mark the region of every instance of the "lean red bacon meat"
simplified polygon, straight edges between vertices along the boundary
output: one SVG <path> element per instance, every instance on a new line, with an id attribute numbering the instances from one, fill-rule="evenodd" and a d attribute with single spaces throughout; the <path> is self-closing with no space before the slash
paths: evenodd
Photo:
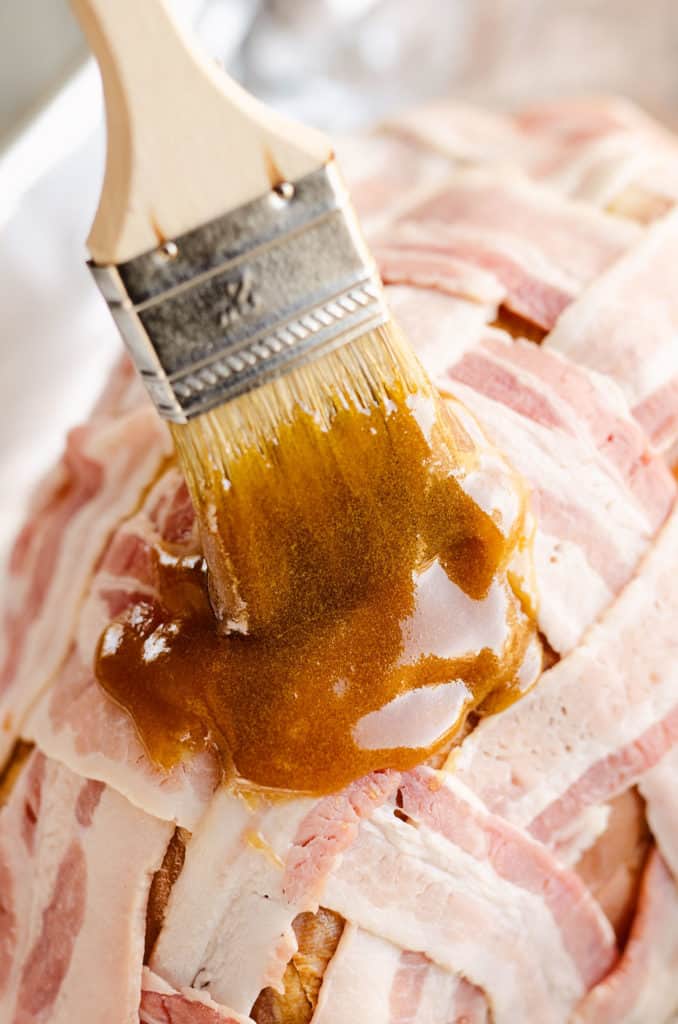
<path id="1" fill-rule="evenodd" d="M 155 598 L 153 566 L 167 545 L 184 557 L 200 556 L 193 511 L 170 454 L 169 440 L 123 361 L 89 422 L 71 434 L 62 462 L 38 491 L 10 563 L 0 662 L 0 921 L 0 1020 L 5 1024 L 310 1024 L 665 1024 L 678 1010 L 678 799 L 678 517 L 673 466 L 678 445 L 678 299 L 670 277 L 678 252 L 678 145 L 672 136 L 621 100 L 547 104 L 509 117 L 447 103 L 391 121 L 367 138 L 346 144 L 346 169 L 397 315 L 447 400 L 463 412 L 480 459 L 465 485 L 506 531 L 516 517 L 515 474 L 531 493 L 533 564 L 515 565 L 535 592 L 546 667 L 533 690 L 504 711 L 473 721 L 446 761 L 405 772 L 377 771 L 332 796 L 256 801 L 220 784 L 218 764 L 204 753 L 163 772 L 149 759 L 128 716 L 98 687 L 92 665 L 99 636 L 123 609 Z M 451 605 L 436 610 L 451 636 L 462 629 Z"/>

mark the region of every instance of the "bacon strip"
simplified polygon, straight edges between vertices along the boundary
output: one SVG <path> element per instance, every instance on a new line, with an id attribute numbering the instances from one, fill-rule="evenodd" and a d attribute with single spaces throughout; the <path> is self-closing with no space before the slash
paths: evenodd
<path id="1" fill-rule="evenodd" d="M 663 859 L 673 872 L 674 877 L 678 879 L 678 793 L 677 789 L 678 771 L 678 743 L 660 761 L 655 767 L 644 775 L 638 786 L 646 802 L 647 819 Z"/>
<path id="2" fill-rule="evenodd" d="M 322 904 L 350 918 L 355 924 L 401 947 L 421 952 L 445 970 L 462 973 L 486 993 L 496 1022 L 533 1019 L 559 1024 L 592 982 L 601 977 L 613 962 L 616 946 L 608 923 L 575 875 L 560 868 L 547 851 L 521 832 L 489 814 L 464 789 L 447 776 L 422 771 L 405 775 L 402 785 L 403 812 L 417 823 L 415 829 L 384 806 L 362 825 L 358 836 L 326 881 Z M 513 867 L 501 858 L 508 838 L 521 852 Z M 537 973 L 532 969 L 537 957 L 543 968 Z M 516 921 L 529 921 L 529 927 L 516 926 Z M 511 958 L 504 954 L 510 941 Z"/>
<path id="3" fill-rule="evenodd" d="M 423 254 L 461 261 L 491 273 L 506 293 L 503 302 L 509 310 L 546 329 L 552 328 L 563 309 L 637 238 L 640 229 L 581 204 L 571 203 L 533 184 L 518 175 L 471 171 L 457 174 L 423 201 L 414 203 L 398 217 L 395 229 L 387 228 L 380 242 L 386 250 L 395 245 L 402 267 L 409 248 L 420 261 Z"/>
<path id="4" fill-rule="evenodd" d="M 574 1018 L 573 1024 L 646 1024 L 668 1020 L 678 1008 L 678 989 L 675 984 L 678 967 L 678 893 L 675 882 L 658 852 L 654 851 L 649 857 L 641 888 L 638 909 L 627 945 L 620 960 L 611 973 L 586 996 Z"/>
<path id="5" fill-rule="evenodd" d="M 541 104 L 518 114 L 512 121 L 517 129 L 524 133 L 530 173 L 556 190 L 646 223 L 665 212 L 677 201 L 676 173 L 678 169 L 678 147 L 673 136 L 629 101 L 615 97 L 587 97 Z"/>
<path id="6" fill-rule="evenodd" d="M 344 850 L 350 847 L 357 837 L 361 820 L 371 817 L 374 811 L 394 795 L 400 782 L 400 773 L 393 771 L 377 772 L 358 780 L 339 793 L 320 800 L 303 819 L 295 836 L 293 844 L 285 860 L 285 878 L 283 882 L 283 893 L 290 903 L 312 911 L 317 910 L 326 877 L 335 866 Z"/>
<path id="7" fill-rule="evenodd" d="M 108 537 L 117 522 L 133 509 L 139 495 L 170 449 L 168 431 L 148 405 L 120 414 L 121 403 L 126 401 L 130 383 L 120 388 L 116 379 L 112 394 L 88 423 L 71 431 L 61 463 L 41 486 L 34 500 L 35 510 L 16 542 L 9 567 L 10 572 L 0 651 L 0 762 L 6 755 L 29 708 L 43 690 L 66 653 L 73 635 L 84 591 Z"/>
<path id="8" fill-rule="evenodd" d="M 630 102 L 610 95 L 541 103 L 508 117 L 445 100 L 390 119 L 384 127 L 395 137 L 409 143 L 418 152 L 427 147 L 433 153 L 445 154 L 453 162 L 469 162 L 497 168 L 501 174 L 507 166 L 521 167 L 533 178 L 557 192 L 645 223 L 668 211 L 678 199 L 678 147 L 672 135 Z"/>
<path id="9" fill-rule="evenodd" d="M 128 354 L 125 350 L 120 356 L 112 370 L 108 380 L 92 410 L 90 419 L 109 418 L 116 418 L 149 405 L 149 398 L 145 388 Z"/>
<path id="10" fill-rule="evenodd" d="M 381 129 L 390 136 L 406 141 L 411 146 L 445 155 L 449 161 L 463 165 L 500 165 L 500 174 L 508 162 L 518 166 L 525 157 L 525 149 L 530 145 L 535 156 L 544 149 L 538 139 L 534 141 L 528 139 L 515 127 L 512 117 L 446 99 L 433 102 L 388 118 Z"/>
<path id="11" fill-rule="evenodd" d="M 244 1013 L 248 1011 L 262 987 L 280 985 L 287 962 L 297 948 L 291 924 L 300 910 L 317 907 L 317 896 L 345 853 L 358 838 L 360 823 L 372 817 L 376 809 L 394 794 L 401 776 L 394 772 L 369 776 L 339 795 L 318 800 L 307 799 L 270 806 L 254 804 L 220 790 L 187 847 L 183 870 L 172 889 L 162 929 L 151 958 L 151 967 L 178 988 L 191 985 Z M 430 1006 L 430 1020 L 451 1005 L 461 982 L 431 964 L 421 975 L 421 1007 Z M 342 955 L 335 964 L 336 953 L 321 987 L 317 1015 L 336 1012 L 331 1000 L 327 1002 L 333 972 L 341 971 Z M 486 1005 L 480 996 L 469 993 L 465 984 L 458 993 L 462 1004 L 478 1007 Z M 398 998 L 389 989 L 388 997 L 374 994 L 369 1000 L 382 999 L 389 1022 Z M 400 966 L 400 950 L 389 950 Z M 395 977 L 388 982 L 398 991 Z M 364 936 L 358 941 L 364 946 L 369 940 Z M 375 957 L 380 944 L 375 938 Z M 341 1012 L 348 1012 L 342 1000 Z"/>
<path id="12" fill-rule="evenodd" d="M 357 138 L 344 138 L 339 140 L 337 156 L 339 163 L 348 182 L 352 200 L 367 236 L 392 219 L 403 204 L 403 197 L 422 188 L 428 188 L 449 175 L 452 165 L 449 159 L 426 148 L 414 146 L 396 137 L 379 132 Z"/>
<path id="13" fill-rule="evenodd" d="M 507 284 L 497 272 L 496 261 L 488 259 L 489 267 L 482 266 L 480 257 L 474 262 L 469 250 L 474 246 L 464 234 L 444 225 L 436 225 L 435 231 L 430 226 L 406 222 L 400 226 L 390 229 L 383 239 L 377 239 L 373 247 L 382 279 L 387 285 L 410 284 L 430 290 L 435 290 L 485 306 L 497 313 L 498 307 L 508 297 Z"/>
<path id="14" fill-rule="evenodd" d="M 339 946 L 326 970 L 312 1024 L 342 1024 L 346 1021 L 368 1021 L 375 1024 L 486 1024 L 488 1011 L 487 1002 L 482 994 L 462 978 L 433 965 L 423 954 L 400 950 L 389 942 L 349 924 L 344 930 Z"/>
<path id="15" fill-rule="evenodd" d="M 195 987 L 241 1013 L 248 1013 L 263 987 L 279 987 L 286 965 L 297 946 L 292 923 L 299 910 L 285 899 L 282 892 L 283 862 L 301 822 L 316 801 L 301 799 L 257 807 L 222 788 L 216 794 L 187 847 L 184 867 L 171 892 L 163 925 L 150 960 L 151 968 L 176 987 Z"/>
<path id="16" fill-rule="evenodd" d="M 542 254 L 533 246 L 500 233 L 435 222 L 405 222 L 376 242 L 375 253 L 382 277 L 388 284 L 411 283 L 498 308 L 502 306 L 525 321 L 545 330 L 552 328 L 560 314 L 580 291 L 576 284 L 545 261 Z"/>
<path id="17" fill-rule="evenodd" d="M 666 453 L 668 465 L 672 465 L 675 458 L 675 447 L 678 440 L 678 372 L 669 382 L 657 388 L 657 390 L 634 406 L 633 412 L 637 420 L 656 446 Z M 678 337 L 673 341 L 678 348 Z"/>
<path id="18" fill-rule="evenodd" d="M 505 881 L 542 897 L 562 933 L 564 946 L 576 964 L 585 987 L 600 977 L 610 962 L 610 943 L 608 929 L 602 925 L 602 916 L 592 900 L 586 901 L 584 888 L 572 874 L 554 871 L 554 860 L 540 844 L 532 844 L 523 833 L 496 817 L 476 807 L 469 793 L 445 775 L 425 768 L 407 773 L 400 788 L 403 812 L 413 820 L 426 825 L 477 859 L 487 859 L 497 876 Z"/>
<path id="19" fill-rule="evenodd" d="M 514 466 L 532 486 L 537 525 L 534 546 L 535 567 L 539 596 L 538 621 L 551 646 L 561 654 L 573 649 L 589 625 L 603 612 L 630 577 L 671 507 L 677 485 L 660 458 L 649 451 L 644 436 L 631 417 L 615 385 L 564 358 L 526 342 L 513 342 L 500 332 L 492 332 L 451 367 L 441 385 L 471 409 L 493 442 L 502 450 L 510 452 Z"/>
<path id="20" fill-rule="evenodd" d="M 88 1020 L 150 1024 L 243 1024 L 261 988 L 279 986 L 297 943 L 292 923 L 300 910 L 323 904 L 350 918 L 321 986 L 313 1023 L 430 1024 L 518 1021 L 563 1024 L 579 1002 L 578 1021 L 649 1024 L 674 1010 L 673 978 L 678 954 L 676 891 L 660 854 L 651 857 L 631 938 L 617 965 L 613 935 L 592 895 L 546 846 L 574 860 L 606 824 L 609 801 L 639 779 L 656 839 L 669 865 L 678 868 L 675 784 L 678 715 L 674 569 L 678 552 L 677 512 L 654 541 L 675 500 L 675 483 L 647 440 L 669 452 L 678 444 L 678 360 L 668 268 L 675 260 L 676 214 L 646 231 L 556 195 L 558 190 L 648 221 L 676 202 L 676 148 L 627 109 L 605 104 L 534 111 L 520 119 L 482 117 L 452 106 L 418 122 L 404 119 L 372 138 L 351 170 L 385 276 L 390 300 L 432 374 L 474 411 L 483 427 L 466 424 L 470 439 L 484 449 L 484 430 L 533 487 L 540 626 L 563 660 L 547 672 L 533 695 L 479 726 L 456 756 L 457 778 L 429 771 L 377 774 L 328 799 L 275 804 L 218 790 L 216 765 L 204 756 L 163 775 L 149 763 L 129 720 L 97 687 L 91 669 L 94 646 L 109 619 L 140 597 L 153 601 L 153 548 L 166 541 L 195 552 L 193 513 L 175 471 L 164 472 L 133 511 L 167 451 L 167 436 L 140 406 L 136 380 L 123 368 L 88 425 L 72 435 L 63 465 L 46 486 L 35 516 L 18 543 L 0 670 L 0 725 L 10 742 L 32 704 L 27 733 L 64 766 L 38 753 L 29 759 L 0 818 L 0 1017 L 14 1024 Z M 174 821 L 195 829 L 152 956 L 139 989 L 143 914 L 151 875 L 161 862 Z M 519 512 L 506 496 L 506 466 L 488 454 L 480 470 L 467 479 L 509 532 Z M 487 322 L 510 314 L 551 333 L 541 349 L 486 328 Z M 521 173 L 495 170 L 507 158 L 553 188 L 535 188 Z M 459 160 L 494 163 L 492 174 L 458 172 Z"/>
<path id="21" fill-rule="evenodd" d="M 482 304 L 454 296 L 413 286 L 417 282 L 408 277 L 407 283 L 387 286 L 386 295 L 391 313 L 404 332 L 427 371 L 434 379 L 459 360 L 465 351 L 474 346 L 486 331 L 486 325 L 497 317 L 496 303 Z"/>
<path id="22" fill-rule="evenodd" d="M 497 336 L 493 337 L 488 334 L 482 347 L 497 364 L 513 369 L 519 394 L 512 399 L 518 405 L 525 394 L 534 396 L 538 408 L 540 400 L 548 410 L 545 423 L 574 437 L 579 436 L 587 437 L 608 462 L 646 516 L 651 529 L 656 530 L 666 519 L 676 492 L 675 483 L 660 459 L 654 457 L 646 439 L 631 418 L 626 404 L 613 386 L 596 374 L 592 374 L 559 354 L 519 341 L 509 346 Z M 511 398 L 500 392 L 499 399 L 511 405 Z"/>
<path id="23" fill-rule="evenodd" d="M 672 269 L 678 257 L 678 210 L 654 224 L 628 253 L 589 287 L 561 318 L 544 345 L 566 354 L 579 363 L 606 374 L 621 387 L 640 422 L 649 430 L 652 442 L 661 449 L 668 449 L 678 438 L 678 303 L 675 299 Z"/>
<path id="24" fill-rule="evenodd" d="M 543 841 L 550 842 L 588 806 L 606 801 L 640 779 L 678 741 L 678 638 L 675 628 L 676 579 L 675 568 L 678 557 L 678 511 L 674 511 L 634 578 L 577 649 L 544 674 L 537 688 L 499 716 L 488 718 L 465 741 L 453 762 L 459 775 L 491 808 L 511 821 L 526 826 Z"/>
<path id="25" fill-rule="evenodd" d="M 31 757 L 0 817 L 0 903 L 4 920 L 0 935 L 0 1018 L 14 1024 L 27 1024 L 49 1020 L 50 1024 L 70 1024 L 74 1021 L 96 1020 L 102 1024 L 137 1024 L 140 993 L 140 977 L 144 945 L 143 924 L 151 874 L 160 865 L 172 828 L 142 813 L 101 783 L 85 780 L 37 752 Z"/>
<path id="26" fill-rule="evenodd" d="M 368 1020 L 373 1024 L 393 1024 L 391 1001 L 396 975 L 400 966 L 401 951 L 389 942 L 349 924 L 345 927 L 337 949 L 326 970 L 319 993 L 318 1003 L 313 1018 L 313 1024 L 341 1024 L 348 1020 Z"/>
<path id="27" fill-rule="evenodd" d="M 142 973 L 142 985 L 139 1015 L 139 1024 L 251 1024 L 251 1018 L 238 1014 L 224 1006 L 216 1003 L 206 994 L 192 989 L 175 990 L 145 966 Z"/>

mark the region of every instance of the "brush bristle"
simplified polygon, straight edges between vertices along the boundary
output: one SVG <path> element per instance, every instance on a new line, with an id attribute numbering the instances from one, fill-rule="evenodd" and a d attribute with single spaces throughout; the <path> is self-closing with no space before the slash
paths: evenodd
<path id="1" fill-rule="evenodd" d="M 331 605 L 359 603 L 370 588 L 398 571 L 394 561 L 412 562 L 393 535 L 417 536 L 410 522 L 413 504 L 402 496 L 416 491 L 431 456 L 431 430 L 445 433 L 436 448 L 458 466 L 466 443 L 458 437 L 422 367 L 392 322 L 228 403 L 171 430 L 198 517 L 215 612 L 227 631 L 256 632 L 288 629 L 296 621 L 322 616 Z"/>
<path id="2" fill-rule="evenodd" d="M 201 491 L 211 480 L 216 472 L 228 479 L 232 462 L 253 449 L 272 456 L 278 446 L 280 428 L 298 419 L 300 413 L 306 413 L 320 430 L 328 430 L 338 411 L 352 409 L 360 411 L 381 407 L 403 392 L 411 393 L 430 388 L 424 371 L 394 323 L 389 322 L 351 342 L 300 366 L 288 373 L 184 424 L 170 424 L 176 445 L 185 468 Z"/>

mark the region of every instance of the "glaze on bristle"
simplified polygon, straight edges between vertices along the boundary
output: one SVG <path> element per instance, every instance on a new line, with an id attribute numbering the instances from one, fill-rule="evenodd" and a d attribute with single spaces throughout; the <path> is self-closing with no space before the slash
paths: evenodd
<path id="1" fill-rule="evenodd" d="M 293 423 L 298 429 L 303 416 L 307 449 L 315 448 L 314 459 L 333 458 L 329 445 L 326 451 L 322 439 L 339 413 L 353 410 L 359 414 L 382 413 L 385 419 L 393 408 L 393 400 L 416 394 L 433 395 L 429 379 L 395 324 L 390 322 L 290 372 L 184 424 L 169 424 L 199 520 L 204 550 L 210 570 L 210 585 L 215 611 L 227 631 L 248 632 L 252 621 L 260 618 L 253 607 L 245 608 L 237 573 L 223 535 L 223 498 L 232 486 L 245 484 L 240 467 L 256 454 L 258 466 L 281 471 L 268 473 L 272 503 L 285 502 L 290 480 L 282 466 L 296 458 L 291 431 Z"/>

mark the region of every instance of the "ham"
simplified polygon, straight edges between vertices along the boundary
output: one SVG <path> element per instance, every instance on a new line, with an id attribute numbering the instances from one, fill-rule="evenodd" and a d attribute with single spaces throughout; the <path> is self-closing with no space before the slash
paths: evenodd
<path id="1" fill-rule="evenodd" d="M 645 818 L 645 803 L 635 787 L 625 791 L 605 806 L 605 826 L 576 861 L 575 869 L 603 909 L 606 916 L 614 928 L 619 942 L 625 941 L 636 907 L 640 880 L 652 839 Z M 556 853 L 561 860 L 560 844 Z"/>
<path id="2" fill-rule="evenodd" d="M 132 807 L 123 797 L 98 782 L 86 780 L 39 753 L 34 753 L 24 768 L 0 817 L 0 1018 L 10 1024 L 71 1024 L 75 1020 L 95 1020 L 104 1024 L 137 1024 L 144 941 L 144 916 L 152 873 L 161 863 L 172 828 Z"/>

